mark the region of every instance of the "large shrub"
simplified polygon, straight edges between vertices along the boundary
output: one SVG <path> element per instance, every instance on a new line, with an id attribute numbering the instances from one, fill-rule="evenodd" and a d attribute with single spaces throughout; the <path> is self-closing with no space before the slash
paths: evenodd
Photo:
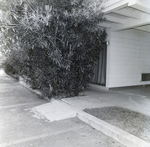
<path id="1" fill-rule="evenodd" d="M 101 12 L 97 10 L 98 6 L 101 3 L 96 1 L 91 3 L 86 0 L 33 0 L 29 2 L 24 0 L 20 0 L 12 3 L 9 13 L 9 23 L 7 20 L 7 24 L 12 27 L 2 29 L 8 29 L 5 31 L 5 35 L 9 44 L 9 52 L 7 52 L 7 59 L 5 63 L 5 67 L 6 71 L 28 77 L 33 88 L 36 88 L 41 90 L 45 96 L 74 96 L 79 94 L 87 85 L 93 73 L 92 68 L 95 64 L 96 59 L 97 60 L 99 53 L 102 48 L 102 44 L 106 38 L 106 31 L 99 27 L 99 23 L 102 23 L 104 20 L 103 16 Z"/>

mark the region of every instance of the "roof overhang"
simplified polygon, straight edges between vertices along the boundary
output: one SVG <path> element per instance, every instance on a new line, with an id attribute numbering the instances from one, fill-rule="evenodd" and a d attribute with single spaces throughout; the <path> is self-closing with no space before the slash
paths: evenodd
<path id="1" fill-rule="evenodd" d="M 144 31 L 150 32 L 150 0 L 105 0 L 101 5 L 99 9 L 101 9 L 104 14 L 105 18 L 107 19 L 107 23 L 111 24 L 111 26 L 112 30 L 116 31 L 130 29 L 138 29 Z"/>

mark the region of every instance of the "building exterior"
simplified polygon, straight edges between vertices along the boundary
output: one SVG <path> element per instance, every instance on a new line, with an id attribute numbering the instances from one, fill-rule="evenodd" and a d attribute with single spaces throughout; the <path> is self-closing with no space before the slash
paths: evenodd
<path id="1" fill-rule="evenodd" d="M 105 51 L 101 53 L 101 57 L 99 63 L 95 69 L 95 73 L 92 82 L 98 84 L 103 85 L 108 88 L 121 87 L 129 86 L 146 85 L 150 85 L 150 0 L 105 0 L 102 4 L 99 9 L 103 8 L 102 9 L 107 20 L 108 21 L 100 25 L 106 28 L 108 34 L 107 43 L 105 47 Z"/>

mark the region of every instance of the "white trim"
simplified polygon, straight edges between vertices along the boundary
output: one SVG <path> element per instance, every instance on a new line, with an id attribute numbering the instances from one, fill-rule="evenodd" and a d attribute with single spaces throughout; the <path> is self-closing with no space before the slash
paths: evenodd
<path id="1" fill-rule="evenodd" d="M 112 30 L 117 31 L 129 29 L 133 28 L 137 29 L 136 28 L 141 26 L 150 24 L 150 0 L 110 0 L 106 2 L 103 2 L 101 6 L 99 7 L 105 15 L 104 15 L 108 21 L 108 22 L 112 22 Z M 124 19 L 122 19 L 117 16 L 110 15 L 110 13 L 115 13 L 119 15 L 126 16 L 126 18 Z M 129 10 L 132 9 L 133 9 L 133 11 Z M 146 31 L 145 29 L 142 31 Z M 127 8 L 129 7 L 130 9 Z M 121 24 L 123 25 L 120 25 Z"/>
<path id="2" fill-rule="evenodd" d="M 121 19 L 118 18 L 113 16 L 107 15 L 108 16 L 104 16 L 108 21 L 120 24 L 124 24 L 125 22 L 125 20 Z"/>
<path id="3" fill-rule="evenodd" d="M 100 27 L 107 28 L 111 28 L 111 24 L 103 22 L 101 23 L 99 23 L 98 26 Z"/>
<path id="4" fill-rule="evenodd" d="M 128 10 L 124 9 L 120 9 L 122 10 L 115 11 L 114 13 L 124 16 L 131 18 L 137 19 L 141 19 L 141 15 L 142 14 L 138 13 L 138 16 L 136 12 L 132 12 Z"/>
<path id="5" fill-rule="evenodd" d="M 142 11 L 146 13 L 150 14 L 150 0 L 132 0 L 131 3 L 130 1 L 128 6 L 130 6 L 140 11 Z"/>
<path id="6" fill-rule="evenodd" d="M 148 26 L 143 26 L 135 28 L 137 30 L 148 32 L 150 33 L 150 25 L 146 25 Z"/>
<path id="7" fill-rule="evenodd" d="M 128 1 L 130 0 L 114 0 L 116 1 L 112 0 L 107 1 L 109 2 L 102 3 L 102 5 L 98 8 L 101 9 L 103 13 L 107 14 L 114 11 L 115 10 L 121 9 L 122 8 L 126 6 L 128 6 Z"/>
<path id="8" fill-rule="evenodd" d="M 139 4 L 133 4 L 135 5 L 131 5 L 131 7 L 140 11 L 150 14 L 150 9 L 147 7 L 143 6 Z"/>
<path id="9" fill-rule="evenodd" d="M 138 20 L 134 20 L 133 22 L 133 19 L 127 19 L 125 23 L 122 25 L 113 25 L 112 28 L 113 31 L 118 31 L 122 30 L 129 29 L 141 26 L 145 25 L 150 24 L 150 15 L 146 14 L 142 14 L 142 19 Z"/>

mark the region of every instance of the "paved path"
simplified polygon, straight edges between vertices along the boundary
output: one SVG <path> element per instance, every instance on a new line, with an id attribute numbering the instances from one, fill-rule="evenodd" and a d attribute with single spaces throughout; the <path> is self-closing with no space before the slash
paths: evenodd
<path id="1" fill-rule="evenodd" d="M 39 98 L 40 97 L 30 91 L 19 84 L 14 80 L 6 75 L 0 74 L 0 147 L 101 147 L 123 147 L 122 145 L 112 139 L 93 129 L 76 118 L 68 119 L 51 123 L 47 122 L 47 120 L 37 118 L 34 113 L 29 110 L 34 107 L 48 102 Z"/>
<path id="2" fill-rule="evenodd" d="M 83 96 L 76 98 L 67 98 L 63 100 L 79 109 L 83 110 L 86 108 L 91 108 L 110 107 L 112 106 L 121 107 L 133 110 L 144 114 L 150 116 L 150 87 L 143 87 L 133 88 L 129 87 L 131 88 L 120 89 L 113 91 L 106 91 L 102 90 L 102 91 L 95 89 L 90 89 L 85 92 L 85 96 Z"/>

